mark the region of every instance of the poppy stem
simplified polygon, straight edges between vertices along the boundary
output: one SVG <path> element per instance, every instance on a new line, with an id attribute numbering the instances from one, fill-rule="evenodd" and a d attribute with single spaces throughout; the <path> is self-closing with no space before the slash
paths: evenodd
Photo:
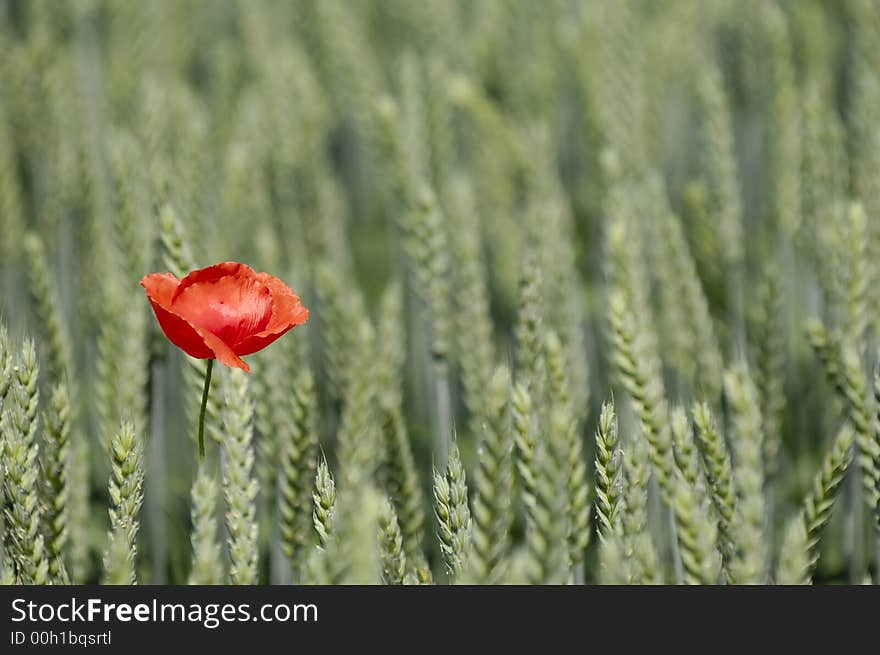
<path id="1" fill-rule="evenodd" d="M 200 461 L 204 463 L 205 457 L 204 434 L 205 419 L 208 396 L 211 382 L 214 359 L 208 359 L 201 405 L 199 420 L 198 441 Z"/>

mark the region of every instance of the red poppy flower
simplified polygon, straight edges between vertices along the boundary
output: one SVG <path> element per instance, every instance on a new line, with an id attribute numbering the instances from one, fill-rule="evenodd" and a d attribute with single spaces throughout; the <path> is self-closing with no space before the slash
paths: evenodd
<path id="1" fill-rule="evenodd" d="M 228 366 L 251 370 L 241 357 L 254 353 L 269 345 L 292 328 L 307 321 L 309 313 L 295 293 L 279 279 L 266 273 L 258 273 L 246 265 L 234 262 L 225 262 L 191 272 L 181 280 L 168 273 L 156 273 L 145 276 L 141 281 L 162 329 L 170 341 L 194 358 L 215 359 Z"/>

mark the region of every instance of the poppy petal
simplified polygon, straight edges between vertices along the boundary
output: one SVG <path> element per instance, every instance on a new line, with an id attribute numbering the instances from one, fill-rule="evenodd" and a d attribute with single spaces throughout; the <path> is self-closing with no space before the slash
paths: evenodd
<path id="1" fill-rule="evenodd" d="M 240 355 L 245 356 L 259 351 L 269 345 L 282 336 L 297 324 L 290 324 L 280 328 L 273 332 L 265 332 L 250 336 L 244 339 L 235 346 L 234 351 Z"/>
<path id="2" fill-rule="evenodd" d="M 223 364 L 229 367 L 235 368 L 239 368 L 249 373 L 250 369 L 249 365 L 245 362 L 221 339 L 215 335 L 196 326 L 194 326 L 204 340 L 205 344 L 211 349 L 218 360 Z"/>
<path id="3" fill-rule="evenodd" d="M 217 336 L 228 346 L 232 347 L 247 336 L 260 332 L 268 326 L 272 317 L 272 295 L 269 289 L 254 277 L 243 275 L 219 275 L 221 276 L 203 277 L 200 281 L 192 282 L 182 291 L 175 291 L 171 307 L 174 313 L 185 319 L 191 324 Z"/>
<path id="4" fill-rule="evenodd" d="M 201 359 L 217 359 L 227 366 L 240 368 L 249 372 L 249 366 L 234 353 L 220 338 L 204 329 L 194 325 L 174 312 L 171 306 L 171 300 L 180 281 L 171 274 L 151 274 L 141 279 L 141 284 L 145 289 L 161 328 L 170 341 L 189 355 Z"/>
<path id="5" fill-rule="evenodd" d="M 192 271 L 179 281 L 179 285 L 172 299 L 174 300 L 188 288 L 194 284 L 206 282 L 213 282 L 225 277 L 231 277 L 256 278 L 256 272 L 249 266 L 245 264 L 237 262 L 228 261 L 219 263 L 211 266 Z"/>
<path id="6" fill-rule="evenodd" d="M 145 289 L 149 298 L 163 305 L 170 305 L 171 299 L 176 289 L 180 282 L 175 276 L 169 273 L 155 273 L 144 276 L 140 282 L 141 286 Z"/>
<path id="7" fill-rule="evenodd" d="M 266 273 L 258 273 L 255 277 L 271 291 L 273 303 L 272 319 L 263 331 L 270 332 L 289 323 L 296 325 L 305 323 L 308 317 L 308 311 L 302 306 L 299 296 L 288 286 L 278 278 Z"/>
<path id="8" fill-rule="evenodd" d="M 180 282 L 173 275 L 156 273 L 146 276 L 140 281 L 146 292 L 160 326 L 168 339 L 178 347 L 191 356 L 198 358 L 209 358 L 213 356 L 213 351 L 205 344 L 204 340 L 191 325 L 170 310 L 170 300 Z"/>
<path id="9" fill-rule="evenodd" d="M 277 278 L 265 273 L 257 273 L 256 278 L 270 290 L 272 297 L 272 313 L 270 321 L 261 331 L 247 336 L 233 346 L 233 350 L 240 355 L 247 355 L 258 351 L 275 341 L 295 326 L 303 324 L 308 320 L 309 312 L 302 304 L 298 296 L 285 284 Z"/>

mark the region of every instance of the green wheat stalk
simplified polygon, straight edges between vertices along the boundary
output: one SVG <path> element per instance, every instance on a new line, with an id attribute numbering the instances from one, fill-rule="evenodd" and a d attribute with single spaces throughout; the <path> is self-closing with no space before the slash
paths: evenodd
<path id="1" fill-rule="evenodd" d="M 649 445 L 644 441 L 635 437 L 629 444 L 624 466 L 625 486 L 623 510 L 621 516 L 621 533 L 623 540 L 625 557 L 630 560 L 627 575 L 627 584 L 657 584 L 662 582 L 662 574 L 659 560 L 652 535 L 648 526 L 648 485 L 651 472 Z"/>
<path id="2" fill-rule="evenodd" d="M 109 158 L 110 172 L 114 187 L 119 190 L 116 195 L 116 210 L 113 217 L 114 235 L 121 262 L 130 276 L 136 278 L 142 276 L 147 270 L 152 254 L 150 248 L 145 249 L 143 245 L 149 242 L 147 227 L 143 218 L 151 210 L 150 205 L 149 181 L 145 170 L 139 164 L 144 160 L 144 153 L 133 134 L 126 130 L 120 130 L 112 133 L 109 148 Z"/>
<path id="3" fill-rule="evenodd" d="M 758 314 L 755 326 L 754 380 L 757 390 L 764 433 L 764 460 L 765 474 L 769 480 L 774 478 L 778 471 L 782 424 L 782 416 L 786 401 L 784 385 L 785 363 L 785 353 L 784 330 L 781 322 L 783 314 L 779 274 L 776 268 L 770 265 L 762 277 L 759 289 Z"/>
<path id="4" fill-rule="evenodd" d="M 830 86 L 830 75 L 820 75 L 821 79 L 810 80 L 805 91 L 803 120 L 803 197 L 804 229 L 810 256 L 816 263 L 818 281 L 823 293 L 830 303 L 835 303 L 837 290 L 836 278 L 843 265 L 838 260 L 840 248 L 838 244 L 841 205 L 848 174 L 842 121 L 834 105 L 830 100 L 831 90 L 822 87 Z M 830 216 L 834 216 L 830 222 L 826 219 Z"/>
<path id="5" fill-rule="evenodd" d="M 542 338 L 544 323 L 543 280 L 538 253 L 533 250 L 527 251 L 519 284 L 519 305 L 517 321 L 515 329 L 517 365 L 516 374 L 517 382 L 523 384 L 533 400 L 538 401 L 538 412 L 540 416 L 537 420 L 541 421 L 546 415 L 542 408 L 547 385 L 545 350 Z"/>
<path id="6" fill-rule="evenodd" d="M 441 456 L 448 443 L 452 427 L 449 394 L 448 365 L 450 354 L 452 326 L 452 297 L 448 240 L 443 213 L 431 191 L 423 187 L 419 193 L 415 206 L 408 210 L 404 234 L 404 244 L 412 274 L 414 291 L 425 306 L 424 315 L 427 322 L 436 399 L 437 435 L 438 452 Z"/>
<path id="7" fill-rule="evenodd" d="M 870 512 L 876 512 L 880 491 L 880 442 L 876 438 L 862 380 L 864 376 L 861 363 L 853 345 L 842 340 L 838 335 L 830 333 L 818 321 L 810 320 L 807 325 L 807 334 L 811 345 L 822 363 L 827 375 L 844 402 L 846 416 L 854 428 L 857 447 L 856 460 L 861 471 L 861 479 L 865 500 Z"/>
<path id="8" fill-rule="evenodd" d="M 502 286 L 500 293 L 503 297 L 512 299 L 516 293 L 517 273 L 520 269 L 522 259 L 520 255 L 521 241 L 511 219 L 515 215 L 518 196 L 515 176 L 523 174 L 525 156 L 520 142 L 498 107 L 480 87 L 478 83 L 461 75 L 451 75 L 447 83 L 448 94 L 454 106 L 468 118 L 482 146 L 478 150 L 474 164 L 475 176 L 480 182 L 480 191 L 475 198 L 486 236 L 486 245 L 490 247 L 493 261 L 493 281 Z"/>
<path id="9" fill-rule="evenodd" d="M 483 258 L 483 246 L 481 238 L 479 221 L 474 204 L 473 193 L 467 180 L 457 177 L 453 181 L 450 193 L 450 250 L 456 265 L 452 270 L 456 292 L 453 296 L 455 328 L 453 334 L 456 356 L 464 389 L 464 400 L 470 414 L 469 433 L 480 436 L 488 412 L 486 390 L 490 386 L 495 357 L 487 273 Z"/>
<path id="10" fill-rule="evenodd" d="M 676 516 L 676 531 L 684 573 L 684 579 L 687 584 L 712 585 L 717 584 L 720 566 L 720 557 L 717 550 L 717 527 L 711 519 L 703 500 L 697 491 L 687 483 L 682 474 L 678 473 L 676 477 L 676 485 L 673 506 Z"/>
<path id="11" fill-rule="evenodd" d="M 652 223 L 656 232 L 655 239 L 662 245 L 657 256 L 656 273 L 659 283 L 660 302 L 669 333 L 667 339 L 669 345 L 664 354 L 693 384 L 700 394 L 707 398 L 716 398 L 720 395 L 722 359 L 715 333 L 712 316 L 686 240 L 681 222 L 669 206 L 664 185 L 656 175 L 649 179 L 649 192 L 660 215 Z"/>
<path id="12" fill-rule="evenodd" d="M 454 578 L 464 571 L 469 555 L 471 536 L 471 517 L 468 501 L 467 483 L 457 444 L 454 439 L 450 446 L 449 457 L 445 471 L 441 472 L 434 471 L 434 507 L 437 524 L 437 535 L 447 572 Z"/>
<path id="13" fill-rule="evenodd" d="M 328 466 L 326 459 L 322 458 L 318 463 L 316 472 L 314 488 L 312 493 L 313 501 L 313 524 L 318 536 L 321 547 L 326 548 L 329 543 L 334 532 L 336 493 L 335 482 Z"/>
<path id="14" fill-rule="evenodd" d="M 258 493 L 258 482 L 253 475 L 254 461 L 253 430 L 253 405 L 248 393 L 247 379 L 244 373 L 236 370 L 229 370 L 224 380 L 224 396 L 220 414 L 224 432 L 223 490 L 226 502 L 226 522 L 230 560 L 229 579 L 232 584 L 244 585 L 257 583 L 258 549 L 258 526 L 256 516 L 256 500 Z"/>
<path id="15" fill-rule="evenodd" d="M 734 489 L 733 472 L 730 454 L 723 437 L 716 426 L 715 420 L 707 403 L 695 403 L 692 412 L 696 436 L 708 490 L 717 516 L 719 536 L 719 546 L 723 559 L 722 566 L 727 577 L 732 580 L 732 563 L 737 554 L 735 537 L 737 505 L 736 493 Z"/>
<path id="16" fill-rule="evenodd" d="M 4 105 L 0 105 L 0 227 L 4 236 L 1 254 L 3 261 L 13 263 L 20 259 L 20 251 L 15 245 L 20 243 L 25 230 L 22 190 L 19 182 L 13 137 L 8 118 L 8 110 Z"/>
<path id="17" fill-rule="evenodd" d="M 382 563 L 380 541 L 381 506 L 382 498 L 371 482 L 364 480 L 357 485 L 342 489 L 337 501 L 338 509 L 337 522 L 338 538 L 330 543 L 328 553 L 335 567 L 340 567 L 334 577 L 338 584 L 380 584 L 382 580 Z"/>
<path id="18" fill-rule="evenodd" d="M 377 359 L 380 365 L 376 377 L 384 455 L 381 467 L 382 485 L 392 501 L 402 534 L 407 565 L 418 572 L 420 579 L 425 580 L 431 576 L 422 549 L 423 529 L 425 518 L 419 476 L 403 414 L 401 381 L 406 354 L 406 339 L 403 326 L 402 286 L 395 282 L 390 285 L 383 295 L 381 317 L 378 329 Z"/>
<path id="19" fill-rule="evenodd" d="M 670 436 L 664 417 L 666 413 L 661 382 L 648 372 L 640 356 L 643 345 L 638 342 L 635 330 L 635 319 L 626 304 L 626 299 L 623 291 L 613 290 L 608 301 L 613 346 L 612 361 L 618 378 L 626 390 L 641 421 L 642 428 L 649 445 L 652 465 L 664 498 L 668 498 L 674 469 Z"/>
<path id="20" fill-rule="evenodd" d="M 424 555 L 422 543 L 425 520 L 425 511 L 423 505 L 423 494 L 418 473 L 405 423 L 400 411 L 385 411 L 383 429 L 386 439 L 386 458 L 385 485 L 395 506 L 403 536 L 407 563 L 415 572 L 420 581 L 427 582 L 431 580 L 431 573 Z"/>
<path id="21" fill-rule="evenodd" d="M 414 204 L 414 170 L 410 168 L 410 160 L 414 157 L 405 153 L 400 134 L 400 126 L 403 122 L 401 106 L 395 99 L 387 95 L 382 95 L 373 104 L 375 117 L 376 131 L 373 137 L 373 145 L 377 152 L 377 158 L 382 162 L 382 171 L 387 181 L 389 196 L 395 198 L 400 210 L 405 211 Z"/>
<path id="22" fill-rule="evenodd" d="M 378 397 L 381 406 L 389 411 L 401 409 L 403 401 L 401 378 L 403 376 L 407 353 L 407 336 L 405 328 L 404 295 L 403 283 L 394 278 L 387 286 L 383 292 L 380 303 L 379 319 L 377 327 L 377 366 L 376 376 Z"/>
<path id="23" fill-rule="evenodd" d="M 597 18 L 607 25 L 598 51 L 599 61 L 599 71 L 595 76 L 596 92 L 600 102 L 599 110 L 605 138 L 610 147 L 619 153 L 624 171 L 628 174 L 638 170 L 646 153 L 646 133 L 645 62 L 644 54 L 635 44 L 641 18 L 633 9 L 632 3 L 622 3 L 618 5 L 602 6 Z"/>
<path id="24" fill-rule="evenodd" d="M 111 310 L 120 308 L 118 289 L 111 286 L 107 291 L 116 291 L 108 294 L 108 306 L 104 309 L 106 313 L 99 332 L 96 345 L 95 382 L 94 404 L 102 437 L 101 444 L 108 453 L 112 436 L 121 419 L 117 403 L 116 386 L 120 378 L 117 368 L 121 361 L 119 344 L 122 337 L 119 312 Z"/>
<path id="25" fill-rule="evenodd" d="M 167 204 L 160 208 L 159 213 L 160 261 L 162 267 L 180 279 L 193 269 L 195 262 L 187 236 L 174 208 Z"/>
<path id="26" fill-rule="evenodd" d="M 129 540 L 126 528 L 120 527 L 110 531 L 108 544 L 104 553 L 102 583 L 106 585 L 131 585 L 136 583 L 134 568 L 131 558 L 132 554 L 129 548 Z"/>
<path id="27" fill-rule="evenodd" d="M 775 578 L 776 584 L 787 585 L 811 585 L 811 568 L 809 539 L 802 513 L 798 512 L 787 522 L 783 535 Z"/>
<path id="28" fill-rule="evenodd" d="M 623 469 L 623 451 L 619 448 L 618 425 L 613 400 L 603 402 L 595 435 L 596 445 L 595 451 L 596 511 L 599 535 L 603 541 L 621 533 L 620 515 L 623 507 L 624 484 Z"/>
<path id="29" fill-rule="evenodd" d="M 683 190 L 683 214 L 688 230 L 688 242 L 692 246 L 694 258 L 700 278 L 703 282 L 708 297 L 715 302 L 726 297 L 729 279 L 725 270 L 725 258 L 712 207 L 712 195 L 707 181 L 695 180 L 688 183 Z M 723 333 L 719 331 L 719 337 L 724 337 Z M 719 330 L 726 326 L 720 325 Z"/>
<path id="30" fill-rule="evenodd" d="M 147 424 L 147 395 L 145 391 L 148 385 L 149 353 L 146 347 L 148 331 L 147 308 L 140 304 L 130 308 L 129 298 L 123 288 L 115 280 L 108 282 L 102 324 L 98 337 L 96 365 L 96 406 L 102 430 L 108 439 L 116 425 L 124 420 L 133 422 L 136 430 L 145 429 Z M 102 444 L 109 449 L 109 440 Z"/>
<path id="31" fill-rule="evenodd" d="M 280 430 L 279 443 L 281 452 L 279 510 L 282 546 L 285 554 L 293 563 L 297 564 L 306 545 L 310 518 L 309 511 L 317 450 L 317 397 L 313 377 L 308 368 L 302 368 L 291 384 L 291 397 L 288 401 L 291 413 L 286 422 L 278 425 Z"/>
<path id="32" fill-rule="evenodd" d="M 715 585 L 718 581 L 721 559 L 717 549 L 718 528 L 711 513 L 711 506 L 705 493 L 696 446 L 686 413 L 680 408 L 674 408 L 670 414 L 675 461 L 678 467 L 676 478 L 676 492 L 674 497 L 673 508 L 676 514 L 676 534 L 680 548 L 685 582 L 689 584 Z"/>
<path id="33" fill-rule="evenodd" d="M 448 369 L 452 347 L 452 280 L 448 231 L 443 206 L 429 182 L 429 165 L 424 121 L 422 87 L 418 61 L 407 52 L 400 65 L 401 89 L 400 121 L 394 120 L 398 113 L 397 104 L 387 98 L 380 103 L 379 124 L 383 155 L 389 162 L 393 184 L 401 205 L 396 213 L 400 227 L 407 268 L 412 280 L 412 288 L 422 305 L 422 320 L 426 327 L 432 365 L 432 382 L 436 396 L 435 407 L 437 426 L 435 451 L 445 459 L 452 428 Z"/>
<path id="34" fill-rule="evenodd" d="M 104 581 L 109 584 L 135 584 L 137 580 L 135 567 L 137 554 L 136 542 L 140 524 L 138 516 L 143 499 L 143 482 L 144 478 L 143 457 L 143 442 L 136 432 L 133 424 L 125 421 L 110 442 L 111 470 L 109 493 L 111 501 L 110 516 L 110 544 L 104 558 Z"/>
<path id="35" fill-rule="evenodd" d="M 28 271 L 31 294 L 35 304 L 42 328 L 46 335 L 47 372 L 51 380 L 62 382 L 72 375 L 72 365 L 71 340 L 67 330 L 67 323 L 61 311 L 61 304 L 54 287 L 42 240 L 35 233 L 28 233 L 24 239 L 23 246 L 28 258 Z"/>
<path id="36" fill-rule="evenodd" d="M 69 540 L 69 571 L 72 582 L 80 584 L 87 582 L 91 566 L 91 509 L 90 504 L 91 482 L 91 467 L 90 446 L 83 433 L 73 433 L 70 438 L 69 487 L 68 505 L 69 509 L 68 522 Z"/>
<path id="37" fill-rule="evenodd" d="M 628 584 L 633 580 L 630 570 L 634 562 L 628 558 L 624 538 L 619 533 L 610 533 L 599 542 L 599 563 L 598 580 L 601 585 L 623 585 Z"/>
<path id="38" fill-rule="evenodd" d="M 722 252 L 728 267 L 732 268 L 740 264 L 744 256 L 742 244 L 743 240 L 742 213 L 732 117 L 720 67 L 713 61 L 701 68 L 697 88 L 700 106 L 703 112 L 705 123 L 702 135 L 703 148 L 708 176 L 711 182 L 712 206 L 718 217 L 718 238 L 725 246 Z"/>
<path id="39" fill-rule="evenodd" d="M 841 328 L 843 340 L 853 345 L 861 355 L 868 325 L 870 308 L 869 297 L 871 274 L 870 265 L 870 236 L 868 232 L 868 218 L 862 204 L 854 201 L 842 215 L 840 252 L 841 276 L 839 282 L 845 320 Z"/>
<path id="40" fill-rule="evenodd" d="M 760 411 L 756 390 L 747 370 L 743 365 L 736 365 L 725 373 L 724 382 L 725 396 L 731 412 L 731 440 L 734 465 L 733 473 L 737 499 L 737 516 L 734 534 L 738 552 L 731 564 L 731 573 L 738 584 L 756 584 L 764 582 L 767 562 L 766 544 L 764 532 L 765 512 L 763 461 L 763 436 Z"/>
<path id="41" fill-rule="evenodd" d="M 348 387 L 337 433 L 337 454 L 339 462 L 339 479 L 345 487 L 356 487 L 362 483 L 373 480 L 380 463 L 379 442 L 379 425 L 377 420 L 375 403 L 376 397 L 376 384 L 372 374 L 375 349 L 375 332 L 368 318 L 361 318 L 358 327 L 358 348 L 355 354 L 356 358 L 352 363 L 351 382 Z"/>
<path id="42" fill-rule="evenodd" d="M 38 385 L 38 368 L 34 343 L 28 339 L 23 345 L 20 357 L 12 369 L 14 376 L 3 411 L 2 422 L 2 448 L 4 494 L 6 502 L 4 513 L 5 522 L 4 545 L 5 557 L 12 566 L 16 580 L 22 584 L 47 584 L 50 580 L 50 559 L 41 529 L 43 524 L 43 505 L 39 496 L 39 446 L 37 440 L 37 410 L 39 398 Z"/>
<path id="43" fill-rule="evenodd" d="M 446 82 L 450 74 L 446 63 L 439 57 L 435 56 L 428 59 L 425 66 L 424 96 L 425 134 L 427 146 L 427 167 L 433 188 L 437 189 L 441 199 L 447 195 L 455 165 L 455 135 L 452 105 L 446 89 Z"/>
<path id="44" fill-rule="evenodd" d="M 875 4 L 865 0 L 857 0 L 846 5 L 851 15 L 851 83 L 852 103 L 847 115 L 848 119 L 853 195 L 864 202 L 867 215 L 871 217 L 867 248 L 871 264 L 867 272 L 866 283 L 871 283 L 873 293 L 869 299 L 874 330 L 878 327 L 877 311 L 880 306 L 880 293 L 876 292 L 879 269 L 875 263 L 880 252 L 880 231 L 876 224 L 877 213 L 880 209 L 880 186 L 876 174 L 880 160 L 876 146 L 880 133 L 877 108 L 880 97 L 880 76 L 872 62 L 876 61 L 879 49 L 877 44 L 880 33 L 880 15 Z"/>
<path id="45" fill-rule="evenodd" d="M 505 561 L 510 545 L 509 531 L 513 521 L 513 507 L 512 503 L 514 474 L 514 439 L 510 408 L 511 382 L 509 368 L 500 365 L 495 370 L 486 393 L 486 414 L 479 449 L 478 467 L 474 479 L 475 492 L 472 509 L 473 525 L 472 533 L 473 547 L 469 561 L 469 574 L 478 584 L 492 584 L 502 578 Z"/>
<path id="46" fill-rule="evenodd" d="M 680 407 L 675 407 L 670 413 L 670 425 L 672 433 L 674 458 L 677 466 L 687 484 L 703 495 L 706 496 L 706 482 L 702 470 L 700 459 L 700 455 L 694 430 L 689 421 L 686 411 Z"/>
<path id="47" fill-rule="evenodd" d="M 284 369 L 286 357 L 279 356 L 273 358 L 263 367 L 250 376 L 249 382 L 254 400 L 255 464 L 260 491 L 258 514 L 261 523 L 260 538 L 270 540 L 274 538 L 273 533 L 278 526 L 276 507 L 279 498 L 282 459 L 279 447 L 280 437 L 274 418 L 280 407 L 289 403 L 283 394 L 285 378 Z M 276 347 L 283 350 L 290 341 L 286 340 Z M 285 420 L 281 424 L 289 424 Z"/>
<path id="48" fill-rule="evenodd" d="M 314 271 L 315 289 L 320 311 L 325 367 L 331 393 L 336 400 L 344 398 L 351 383 L 350 379 L 353 369 L 353 362 L 357 356 L 359 333 L 358 321 L 351 321 L 350 317 L 363 316 L 365 311 L 363 298 L 356 286 L 350 283 L 351 278 L 339 264 L 318 262 Z"/>
<path id="49" fill-rule="evenodd" d="M 191 515 L 192 529 L 190 539 L 192 550 L 192 562 L 188 580 L 189 584 L 200 585 L 210 585 L 221 584 L 225 577 L 220 545 L 217 539 L 217 527 L 216 508 L 218 493 L 218 487 L 216 481 L 205 466 L 200 466 L 191 491 Z"/>
<path id="50" fill-rule="evenodd" d="M 772 133 L 771 152 L 775 217 L 784 234 L 795 236 L 801 221 L 801 183 L 800 168 L 801 164 L 800 109 L 795 68 L 792 55 L 792 38 L 785 14 L 776 3 L 760 3 L 761 24 L 768 46 L 768 64 L 772 93 L 769 110 Z"/>
<path id="51" fill-rule="evenodd" d="M 584 554 L 591 538 L 590 523 L 590 491 L 588 486 L 586 464 L 581 437 L 576 424 L 569 391 L 570 386 L 562 343 L 553 330 L 547 332 L 544 341 L 549 390 L 553 404 L 549 434 L 555 450 L 560 453 L 560 459 L 566 484 L 569 555 L 571 563 L 576 566 L 583 562 Z"/>
<path id="52" fill-rule="evenodd" d="M 536 422 L 531 394 L 523 383 L 517 383 L 514 387 L 512 402 L 513 423 L 516 440 L 516 465 L 519 476 L 522 502 L 527 520 L 526 546 L 528 557 L 528 578 L 531 583 L 560 584 L 566 581 L 569 575 L 568 542 L 567 499 L 563 491 L 565 483 L 556 445 L 542 434 Z M 558 407 L 551 416 L 551 425 L 562 422 L 561 411 Z"/>
<path id="53" fill-rule="evenodd" d="M 44 412 L 43 423 L 45 427 L 44 436 L 44 448 L 42 454 L 42 468 L 44 473 L 46 494 L 47 549 L 52 558 L 50 562 L 50 574 L 57 583 L 70 583 L 65 562 L 69 535 L 70 451 L 70 429 L 71 407 L 66 385 L 62 383 L 54 387 L 51 394 L 48 410 Z"/>
<path id="54" fill-rule="evenodd" d="M 818 358 L 829 381 L 845 403 L 846 399 L 845 383 L 839 348 L 840 336 L 838 332 L 829 332 L 819 321 L 811 319 L 807 321 L 805 329 L 806 335 L 812 349 Z"/>
<path id="55" fill-rule="evenodd" d="M 802 514 L 808 537 L 809 570 L 810 576 L 814 570 L 819 557 L 818 544 L 830 519 L 831 512 L 840 492 L 842 483 L 853 458 L 854 432 L 848 424 L 844 424 L 838 432 L 834 440 L 813 480 L 810 490 L 804 500 Z"/>
<path id="56" fill-rule="evenodd" d="M 524 231 L 525 249 L 535 248 L 537 252 L 541 301 L 535 307 L 546 318 L 546 322 L 556 333 L 561 343 L 573 414 L 580 427 L 588 413 L 589 390 L 589 368 L 582 365 L 586 358 L 584 288 L 575 250 L 575 220 L 563 187 L 555 172 L 555 144 L 548 129 L 542 125 L 524 131 L 522 148 L 532 153 L 526 173 L 528 203 L 525 208 L 527 222 Z"/>
<path id="57" fill-rule="evenodd" d="M 407 569 L 406 556 L 403 547 L 403 538 L 392 501 L 386 498 L 382 503 L 379 515 L 379 543 L 383 583 L 390 585 L 399 585 L 404 584 Z"/>

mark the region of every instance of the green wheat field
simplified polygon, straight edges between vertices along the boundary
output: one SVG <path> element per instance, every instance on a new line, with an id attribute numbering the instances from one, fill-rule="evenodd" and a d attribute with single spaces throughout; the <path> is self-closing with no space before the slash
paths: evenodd
<path id="1" fill-rule="evenodd" d="M 875 0 L 215 0 L 0 0 L 0 580 L 6 584 L 337 584 L 865 584 L 880 579 L 880 374 L 880 3 Z M 249 360 L 251 374 L 217 365 L 207 413 L 207 460 L 200 466 L 195 439 L 206 360 L 191 359 L 164 338 L 138 281 L 151 271 L 176 274 L 230 259 L 280 277 L 300 295 L 312 318 Z"/>

